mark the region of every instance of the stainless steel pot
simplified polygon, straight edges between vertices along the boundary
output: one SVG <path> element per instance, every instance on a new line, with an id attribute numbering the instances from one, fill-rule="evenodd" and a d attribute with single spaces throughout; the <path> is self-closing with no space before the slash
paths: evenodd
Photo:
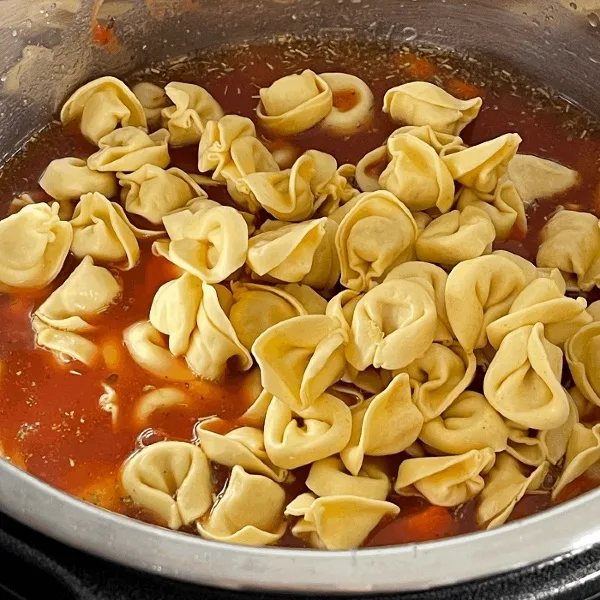
<path id="1" fill-rule="evenodd" d="M 248 41 L 285 33 L 307 33 L 324 36 L 340 30 L 368 38 L 383 37 L 399 45 L 407 41 L 484 53 L 539 78 L 600 116 L 600 95 L 596 90 L 600 66 L 599 0 L 550 1 L 472 0 L 259 0 L 145 0 L 0 0 L 0 157 L 11 155 L 33 132 L 51 119 L 64 96 L 82 82 L 105 73 L 120 74 L 159 60 L 223 42 Z M 593 519 L 600 509 L 600 490 L 540 514 L 490 532 L 467 535 L 438 542 L 347 552 L 323 552 L 223 545 L 137 522 L 82 502 L 56 490 L 0 459 L 0 510 L 42 532 L 68 544 L 125 565 L 187 581 L 229 588 L 313 592 L 378 592 L 423 589 L 496 574 L 578 552 L 600 541 L 600 520 Z M 121 45 L 116 52 L 91 44 L 91 24 L 112 17 Z"/>

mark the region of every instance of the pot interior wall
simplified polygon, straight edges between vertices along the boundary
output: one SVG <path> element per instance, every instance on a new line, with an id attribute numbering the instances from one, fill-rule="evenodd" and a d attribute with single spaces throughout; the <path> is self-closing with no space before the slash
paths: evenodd
<path id="1" fill-rule="evenodd" d="M 165 59 L 215 45 L 265 39 L 284 34 L 329 36 L 341 34 L 383 39 L 397 45 L 434 45 L 486 55 L 509 67 L 518 69 L 536 77 L 596 114 L 600 114 L 600 98 L 594 89 L 600 61 L 600 30 L 592 26 L 598 21 L 593 11 L 599 0 L 585 0 L 586 6 L 577 7 L 574 2 L 493 0 L 461 2 L 453 0 L 266 0 L 255 2 L 232 0 L 205 2 L 197 0 L 155 0 L 149 1 L 103 0 L 4 0 L 0 23 L 0 159 L 9 156 L 34 132 L 51 119 L 67 94 L 84 81 L 107 73 L 119 75 Z"/>

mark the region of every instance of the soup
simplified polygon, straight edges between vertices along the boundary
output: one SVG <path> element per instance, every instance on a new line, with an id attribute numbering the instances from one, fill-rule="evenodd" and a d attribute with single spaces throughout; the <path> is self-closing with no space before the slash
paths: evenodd
<path id="1" fill-rule="evenodd" d="M 596 210 L 600 139 L 594 119 L 536 82 L 479 58 L 344 40 L 279 40 L 267 45 L 234 47 L 157 66 L 121 81 L 103 78 L 76 92 L 63 109 L 63 123 L 50 123 L 4 166 L 0 180 L 5 246 L 0 247 L 1 313 L 0 447 L 6 459 L 55 486 L 94 504 L 149 522 L 233 543 L 341 549 L 422 541 L 483 529 L 534 513 L 597 486 L 594 464 L 600 455 L 594 345 L 597 338 L 595 265 L 600 256 Z"/>

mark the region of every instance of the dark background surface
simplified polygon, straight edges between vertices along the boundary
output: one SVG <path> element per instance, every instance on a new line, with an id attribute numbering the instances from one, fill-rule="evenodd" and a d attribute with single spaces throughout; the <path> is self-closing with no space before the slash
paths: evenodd
<path id="1" fill-rule="evenodd" d="M 21 600 L 38 599 L 42 588 L 44 597 L 60 600 L 193 600 L 208 598 L 215 600 L 235 600 L 244 596 L 259 600 L 275 600 L 283 597 L 270 594 L 247 594 L 189 585 L 134 571 L 76 551 L 35 532 L 0 513 L 0 600 Z M 581 600 L 600 597 L 600 546 L 576 556 L 550 563 L 541 568 L 529 568 L 507 575 L 460 586 L 415 594 L 402 594 L 378 597 L 402 600 L 527 600 L 539 599 Z"/>

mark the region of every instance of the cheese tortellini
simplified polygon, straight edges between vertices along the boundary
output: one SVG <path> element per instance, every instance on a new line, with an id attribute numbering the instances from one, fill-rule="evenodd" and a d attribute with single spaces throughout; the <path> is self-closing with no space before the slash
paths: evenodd
<path id="1" fill-rule="evenodd" d="M 369 291 L 389 269 L 412 258 L 417 234 L 417 226 L 410 212 L 405 205 L 389 192 L 374 192 L 369 194 L 364 194 L 342 220 L 338 227 L 335 240 L 341 268 L 341 282 L 344 287 L 357 291 Z"/>
<path id="2" fill-rule="evenodd" d="M 52 282 L 61 270 L 74 238 L 72 223 L 61 221 L 58 215 L 59 206 L 57 202 L 51 206 L 41 203 L 26 205 L 18 212 L 0 221 L 0 284 L 17 288 L 41 288 Z"/>
<path id="3" fill-rule="evenodd" d="M 313 547 L 331 550 L 348 550 L 360 546 L 384 516 L 396 516 L 400 511 L 399 507 L 390 502 L 357 496 L 347 495 L 336 495 L 317 498 L 314 494 L 303 493 L 286 506 L 286 515 L 301 517 L 291 530 L 294 535 L 306 541 Z M 348 522 L 353 525 L 348 528 Z"/>
<path id="4" fill-rule="evenodd" d="M 205 520 L 198 523 L 198 531 L 203 538 L 237 544 L 257 546 L 273 544 L 284 534 L 286 527 L 283 517 L 285 502 L 285 493 L 282 487 L 265 476 L 249 474 L 241 466 L 235 465 L 224 491 Z"/>
<path id="5" fill-rule="evenodd" d="M 488 324 L 506 315 L 518 295 L 526 285 L 525 274 L 515 263 L 500 255 L 493 255 L 480 257 L 459 263 L 450 273 L 446 287 L 446 308 L 450 325 L 455 336 L 466 351 L 470 352 L 474 349 L 482 348 L 487 344 L 486 329 Z"/>
<path id="6" fill-rule="evenodd" d="M 482 99 L 478 97 L 470 100 L 459 100 L 444 90 L 433 84 L 421 81 L 415 81 L 392 88 L 386 92 L 384 99 L 384 112 L 388 112 L 394 120 L 403 122 L 409 125 L 429 125 L 436 131 L 446 134 L 458 135 L 466 125 L 476 118 L 482 105 Z"/>
<path id="7" fill-rule="evenodd" d="M 204 452 L 196 446 L 185 442 L 163 441 L 145 447 L 126 461 L 121 474 L 121 481 L 124 489 L 134 502 L 153 512 L 173 530 L 193 522 L 203 516 L 212 506 L 212 488 L 209 464 Z"/>
<path id="8" fill-rule="evenodd" d="M 255 236 L 250 238 L 248 245 L 247 263 L 254 274 L 261 278 L 267 277 L 273 280 L 292 283 L 302 283 L 318 289 L 333 287 L 339 278 L 340 268 L 334 241 L 338 224 L 326 217 L 319 219 L 290 224 L 279 221 L 267 221 Z"/>
<path id="9" fill-rule="evenodd" d="M 441 216 L 427 225 L 417 240 L 415 248 L 417 257 L 421 260 L 444 265 L 454 265 L 466 260 L 472 259 L 491 252 L 493 242 L 496 236 L 494 224 L 486 212 L 474 206 L 468 206 L 461 210 L 455 210 Z"/>
<path id="10" fill-rule="evenodd" d="M 269 392 L 296 410 L 307 408 L 329 387 L 341 378 L 346 364 L 344 349 L 347 338 L 347 333 L 337 319 L 324 315 L 303 315 L 285 320 L 270 327 L 257 338 L 252 348 L 252 352 L 261 369 L 262 385 Z"/>
<path id="11" fill-rule="evenodd" d="M 563 352 L 545 338 L 543 324 L 537 323 L 531 326 L 523 326 L 510 333 L 504 338 L 486 373 L 484 381 L 484 394 L 492 406 L 505 417 L 525 427 L 536 429 L 553 429 L 560 426 L 567 420 L 569 413 L 569 399 L 561 383 L 563 363 Z"/>
<path id="12" fill-rule="evenodd" d="M 122 188 L 121 197 L 127 211 L 141 216 L 155 225 L 161 224 L 162 219 L 166 214 L 182 207 L 193 198 L 206 197 L 205 193 L 189 174 L 177 168 L 172 168 L 165 170 L 155 165 L 148 163 L 132 173 L 118 173 L 118 179 Z"/>
<path id="13" fill-rule="evenodd" d="M 48 195 L 60 202 L 65 202 L 77 200 L 83 195 L 92 192 L 97 192 L 109 198 L 115 196 L 118 190 L 117 181 L 113 173 L 100 173 L 98 169 L 91 167 L 82 159 L 68 157 L 51 161 L 40 178 L 39 185 Z"/>
<path id="14" fill-rule="evenodd" d="M 136 235 L 140 230 L 136 230 L 130 223 L 121 207 L 116 203 L 111 202 L 100 193 L 90 193 L 82 196 L 80 201 L 77 205 L 70 223 L 72 230 L 71 252 L 79 259 L 89 255 L 97 262 L 104 264 L 116 264 L 126 270 L 133 268 L 138 262 L 140 255 L 140 250 Z"/>
<path id="15" fill-rule="evenodd" d="M 163 217 L 162 221 L 171 241 L 158 240 L 153 249 L 156 253 L 163 256 L 182 269 L 209 283 L 217 283 L 226 279 L 246 262 L 248 247 L 248 224 L 243 215 L 231 207 L 225 206 L 204 198 L 197 198 L 183 208 Z"/>
<path id="16" fill-rule="evenodd" d="M 169 134 L 167 130 L 162 129 L 150 134 L 138 128 L 129 126 L 114 131 L 101 138 L 98 142 L 99 151 L 90 156 L 87 161 L 87 166 L 91 169 L 98 172 L 133 172 L 148 164 L 161 168 L 167 167 L 170 161 L 168 148 Z M 111 194 L 99 189 L 85 191 L 99 191 L 108 197 L 114 195 L 116 191 Z"/>
<path id="17" fill-rule="evenodd" d="M 273 398 L 267 410 L 264 428 L 264 443 L 267 455 L 273 464 L 284 469 L 294 469 L 334 455 L 340 452 L 350 440 L 352 425 L 351 411 L 344 402 L 333 395 L 325 393 L 314 400 L 308 408 L 292 411 L 288 405 L 277 398 Z"/>
<path id="18" fill-rule="evenodd" d="M 266 330 L 282 321 L 307 314 L 303 305 L 293 296 L 282 289 L 276 287 L 250 283 L 244 284 L 235 282 L 231 284 L 234 302 L 231 308 L 229 318 L 241 342 L 247 349 L 251 349 L 257 338 Z"/>
<path id="19" fill-rule="evenodd" d="M 83 135 L 93 143 L 97 144 L 101 138 L 115 130 L 119 125 L 146 128 L 147 123 L 143 106 L 131 90 L 120 80 L 114 77 L 107 76 L 91 81 L 75 91 L 63 106 L 60 115 L 63 125 L 80 118 L 80 128 Z"/>
<path id="20" fill-rule="evenodd" d="M 509 517 L 518 501 L 527 493 L 535 492 L 541 487 L 548 469 L 548 463 L 543 463 L 529 474 L 525 471 L 524 467 L 508 454 L 503 452 L 499 454 L 493 467 L 485 478 L 485 486 L 479 497 L 476 513 L 477 522 L 489 529 L 502 525 Z"/>
<path id="21" fill-rule="evenodd" d="M 424 417 L 426 422 L 437 417 L 450 407 L 471 383 L 475 377 L 476 367 L 476 361 L 473 354 L 465 352 L 458 344 L 448 345 L 433 343 L 422 356 L 418 358 L 405 367 L 401 371 L 407 373 L 413 393 L 413 401 Z"/>
<path id="22" fill-rule="evenodd" d="M 383 456 L 396 454 L 404 450 L 416 441 L 423 424 L 423 417 L 412 401 L 408 375 L 402 374 L 394 378 L 384 391 L 352 408 L 352 429 L 348 444 L 340 453 L 341 458 L 348 471 L 356 476 L 359 474 L 366 456 Z"/>
<path id="23" fill-rule="evenodd" d="M 217 101 L 203 88 L 197 85 L 179 82 L 170 82 L 165 88 L 165 94 L 173 102 L 173 106 L 167 106 L 161 110 L 162 124 L 168 131 L 170 135 L 170 144 L 174 146 L 186 146 L 196 144 L 200 141 L 202 133 L 206 125 L 207 121 L 222 118 L 223 112 Z"/>
<path id="24" fill-rule="evenodd" d="M 522 154 L 516 154 L 508 164 L 508 178 L 514 185 L 523 202 L 527 206 L 539 199 L 547 198 L 565 192 L 577 184 L 579 177 L 577 172 L 558 163 L 532 155 Z"/>
<path id="25" fill-rule="evenodd" d="M 415 281 L 399 279 L 384 282 L 365 294 L 357 303 L 352 319 L 350 339 L 346 351 L 347 361 L 360 372 L 371 365 L 376 368 L 393 369 L 403 368 L 419 357 L 423 356 L 433 341 L 436 330 L 437 320 L 436 306 L 431 294 Z"/>
<path id="26" fill-rule="evenodd" d="M 328 115 L 333 105 L 333 96 L 332 91 L 327 82 L 310 70 L 306 70 L 299 74 L 289 75 L 275 81 L 270 87 L 260 89 L 260 102 L 257 109 L 257 117 L 262 124 L 275 133 L 282 135 L 294 135 L 311 128 Z"/>
<path id="27" fill-rule="evenodd" d="M 447 212 L 451 207 L 454 201 L 455 186 L 451 172 L 431 146 L 416 136 L 407 133 L 398 135 L 394 139 L 394 153 L 391 160 L 379 177 L 379 184 L 399 198 L 411 211 L 420 211 L 436 207 L 442 212 Z M 449 157 L 462 154 L 461 152 Z"/>
<path id="28" fill-rule="evenodd" d="M 120 285 L 111 273 L 103 267 L 95 266 L 91 257 L 86 256 L 62 285 L 51 294 L 40 306 L 35 312 L 35 316 L 48 325 L 57 329 L 68 331 L 87 331 L 93 329 L 93 325 L 87 319 L 106 310 L 119 294 L 121 290 Z"/>
<path id="29" fill-rule="evenodd" d="M 560 210 L 547 222 L 542 231 L 542 243 L 537 251 L 536 263 L 538 267 L 553 268 L 558 268 L 565 274 L 575 277 L 579 288 L 584 291 L 589 291 L 600 283 L 600 227 L 598 218 L 590 213 Z"/>
<path id="30" fill-rule="evenodd" d="M 579 330 L 570 338 L 565 347 L 565 352 L 572 376 L 579 391 L 588 401 L 600 407 L 600 322 L 592 322 Z"/>
<path id="31" fill-rule="evenodd" d="M 507 134 L 446 156 L 442 160 L 454 179 L 465 186 L 483 193 L 492 193 L 501 178 L 506 172 L 509 163 L 515 155 L 522 140 L 517 133 Z"/>
<path id="32" fill-rule="evenodd" d="M 462 454 L 451 456 L 429 456 L 421 458 L 412 458 L 404 460 L 400 465 L 394 489 L 398 494 L 408 496 L 415 495 L 424 497 L 434 505 L 452 507 L 463 503 L 475 497 L 484 487 L 484 481 L 483 476 L 490 471 L 494 464 L 496 456 L 492 448 L 484 448 L 480 450 L 474 449 Z"/>
<path id="33" fill-rule="evenodd" d="M 483 395 L 476 392 L 466 391 L 461 394 L 441 415 L 430 420 L 424 424 L 420 434 L 419 439 L 430 447 L 441 452 L 449 454 L 460 454 L 473 450 L 482 450 L 487 447 L 491 447 L 496 453 L 506 449 L 508 437 L 508 429 L 502 418 L 491 406 Z"/>

